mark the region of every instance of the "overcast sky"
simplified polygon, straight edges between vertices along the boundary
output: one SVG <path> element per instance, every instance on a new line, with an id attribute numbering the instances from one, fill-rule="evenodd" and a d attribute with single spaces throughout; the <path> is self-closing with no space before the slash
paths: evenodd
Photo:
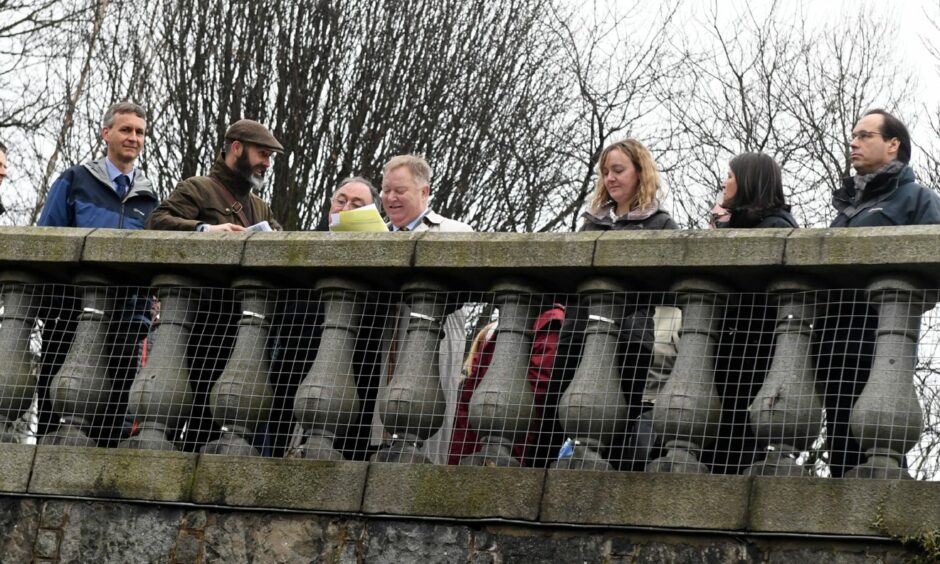
<path id="1" fill-rule="evenodd" d="M 801 11 L 808 24 L 825 27 L 832 26 L 848 16 L 867 14 L 871 17 L 893 22 L 898 28 L 897 36 L 883 38 L 884 48 L 896 50 L 904 55 L 901 60 L 906 61 L 918 74 L 918 95 L 914 98 L 935 104 L 940 98 L 940 79 L 933 60 L 925 55 L 924 39 L 940 43 L 940 35 L 930 22 L 940 14 L 940 0 L 902 0 L 897 2 L 864 0 L 845 0 L 805 1 L 782 0 L 780 4 L 781 13 L 795 19 L 800 18 Z M 766 13 L 775 2 L 767 0 L 720 0 L 717 5 L 720 16 L 732 20 L 737 12 L 749 7 L 757 13 Z M 712 2 L 685 2 L 681 10 L 684 19 L 689 20 L 700 16 Z"/>

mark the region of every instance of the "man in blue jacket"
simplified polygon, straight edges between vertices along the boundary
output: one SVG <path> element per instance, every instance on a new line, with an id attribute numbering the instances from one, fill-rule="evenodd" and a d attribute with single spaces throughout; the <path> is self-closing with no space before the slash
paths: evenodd
<path id="1" fill-rule="evenodd" d="M 143 229 L 145 220 L 159 202 L 150 182 L 135 165 L 144 144 L 146 131 L 146 113 L 138 104 L 121 102 L 111 106 L 104 115 L 101 134 L 107 146 L 106 156 L 102 159 L 71 167 L 61 174 L 51 187 L 38 222 L 40 226 L 100 228 Z"/>
<path id="2" fill-rule="evenodd" d="M 150 182 L 136 165 L 145 141 L 146 127 L 146 113 L 142 107 L 129 101 L 111 105 L 103 117 L 101 135 L 106 144 L 106 155 L 99 160 L 73 166 L 62 173 L 52 185 L 38 222 L 40 226 L 91 228 L 142 229 L 147 218 L 159 202 Z M 146 290 L 121 285 L 114 289 L 119 311 L 111 312 L 109 366 L 114 383 L 104 419 L 92 434 L 103 445 L 112 445 L 127 433 L 125 417 L 126 392 L 137 371 L 139 359 L 139 344 L 150 328 L 152 302 Z M 53 417 L 51 404 L 46 396 L 49 382 L 65 360 L 76 327 L 77 299 L 66 287 L 61 294 L 50 296 L 49 307 L 44 316 L 42 364 L 40 368 L 40 434 L 45 433 Z"/>
<path id="3" fill-rule="evenodd" d="M 866 227 L 940 224 L 940 195 L 917 182 L 909 164 L 912 144 L 909 132 L 902 122 L 884 110 L 876 109 L 868 112 L 858 120 L 851 134 L 850 158 L 857 175 L 844 179 L 842 187 L 833 194 L 833 204 L 838 212 L 830 227 Z M 865 290 L 835 289 L 830 292 L 826 314 L 819 320 L 817 381 L 824 391 L 827 414 L 827 431 L 829 443 L 829 469 L 832 476 L 839 477 L 865 460 L 863 450 L 852 433 L 849 421 L 854 404 L 868 381 L 873 359 L 877 313 L 869 303 Z"/>
<path id="4" fill-rule="evenodd" d="M 850 145 L 852 165 L 856 172 L 856 176 L 844 178 L 842 187 L 833 194 L 833 205 L 838 212 L 830 227 L 860 227 L 935 224 L 940 223 L 940 195 L 916 182 L 914 172 L 908 164 L 911 157 L 911 139 L 907 129 L 902 122 L 884 110 L 876 109 L 868 112 L 860 119 L 854 128 Z"/>

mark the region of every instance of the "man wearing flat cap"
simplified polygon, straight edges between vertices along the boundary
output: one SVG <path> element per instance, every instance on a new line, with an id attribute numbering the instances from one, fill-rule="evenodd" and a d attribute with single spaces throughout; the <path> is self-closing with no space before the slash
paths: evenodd
<path id="1" fill-rule="evenodd" d="M 190 231 L 243 231 L 250 226 L 266 221 L 274 228 L 278 228 L 269 205 L 252 192 L 261 187 L 274 154 L 283 152 L 283 147 L 266 127 L 255 121 L 243 119 L 231 125 L 226 132 L 222 151 L 207 176 L 194 176 L 180 182 L 175 189 L 151 214 L 146 224 L 147 229 Z"/>

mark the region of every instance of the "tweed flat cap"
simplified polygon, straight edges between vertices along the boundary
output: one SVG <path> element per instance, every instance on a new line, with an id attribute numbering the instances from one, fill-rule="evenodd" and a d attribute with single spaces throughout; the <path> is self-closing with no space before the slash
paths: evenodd
<path id="1" fill-rule="evenodd" d="M 284 153 L 284 148 L 267 128 L 261 124 L 255 121 L 247 119 L 241 119 L 232 124 L 225 133 L 225 139 L 230 140 L 238 140 L 243 142 L 250 143 L 273 150 L 277 152 Z"/>

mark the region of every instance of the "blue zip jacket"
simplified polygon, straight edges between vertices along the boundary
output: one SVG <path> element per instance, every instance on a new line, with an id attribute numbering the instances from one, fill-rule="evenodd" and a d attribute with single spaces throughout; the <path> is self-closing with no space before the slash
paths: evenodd
<path id="1" fill-rule="evenodd" d="M 146 219 L 159 202 L 150 182 L 139 169 L 136 173 L 134 182 L 122 202 L 112 186 L 105 164 L 105 158 L 99 160 L 71 167 L 61 174 L 52 186 L 38 222 L 39 226 L 96 228 L 143 229 Z"/>
<path id="2" fill-rule="evenodd" d="M 936 224 L 940 223 L 940 196 L 916 182 L 914 172 L 908 165 L 896 173 L 876 175 L 868 184 L 860 202 L 854 202 L 855 189 L 854 178 L 850 177 L 843 180 L 843 186 L 833 194 L 833 205 L 839 213 L 829 227 L 863 227 Z"/>

